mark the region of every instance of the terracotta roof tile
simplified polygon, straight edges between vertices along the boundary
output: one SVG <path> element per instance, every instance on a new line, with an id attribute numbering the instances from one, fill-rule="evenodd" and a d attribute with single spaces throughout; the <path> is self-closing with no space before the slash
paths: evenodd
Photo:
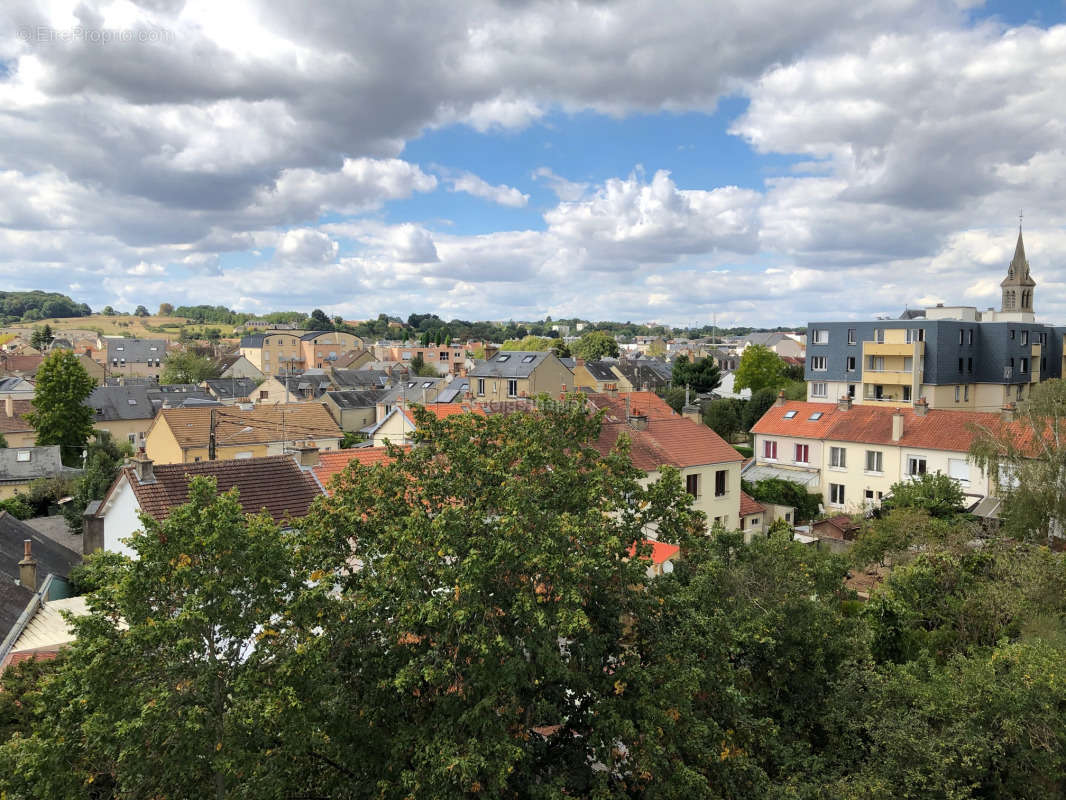
<path id="1" fill-rule="evenodd" d="M 817 403 L 798 401 L 787 401 L 782 405 L 773 405 L 752 428 L 752 433 L 818 439 L 824 438 L 839 414 L 850 413 L 860 406 L 854 406 L 849 412 L 840 412 L 835 403 Z M 810 417 L 821 414 L 816 420 Z"/>
<path id="2" fill-rule="evenodd" d="M 903 408 L 903 434 L 898 442 L 892 440 L 892 417 L 895 409 L 875 406 L 854 406 L 849 410 L 838 414 L 831 429 L 825 437 L 831 440 L 959 452 L 968 452 L 978 428 L 984 428 L 998 434 L 1006 428 L 1014 432 L 1019 439 L 1024 438 L 1026 433 L 1023 424 L 1016 422 L 1005 426 L 998 413 L 932 409 L 919 416 L 912 408 Z"/>
<path id="3" fill-rule="evenodd" d="M 159 520 L 166 518 L 172 509 L 188 501 L 188 484 L 192 477 L 207 476 L 216 478 L 219 492 L 224 492 L 236 486 L 239 491 L 241 504 L 246 513 L 257 513 L 265 509 L 278 522 L 288 517 L 298 518 L 306 515 L 311 502 L 322 493 L 309 475 L 301 470 L 291 456 L 270 456 L 260 458 L 210 461 L 185 464 L 154 465 L 155 479 L 154 483 L 140 484 L 131 466 L 124 467 L 118 480 L 127 479 L 131 485 L 143 512 Z"/>
<path id="4" fill-rule="evenodd" d="M 292 404 L 260 405 L 250 411 L 231 406 L 216 409 L 216 437 L 228 446 L 294 440 L 313 440 L 317 438 L 340 438 L 343 434 L 324 404 L 310 402 Z M 197 407 L 193 408 L 162 409 L 156 423 L 169 426 L 181 447 L 207 447 L 212 408 Z"/>
<path id="5" fill-rule="evenodd" d="M 745 492 L 741 492 L 739 516 L 744 517 L 754 514 L 762 513 L 766 511 L 765 507 Z"/>
<path id="6" fill-rule="evenodd" d="M 626 403 L 628 398 L 631 415 L 647 415 L 649 420 L 662 419 L 676 419 L 680 416 L 658 395 L 653 392 L 638 391 L 627 393 L 593 393 L 588 395 L 587 399 L 588 403 L 598 409 L 607 409 L 606 420 L 622 422 L 626 413 Z"/>
<path id="7" fill-rule="evenodd" d="M 645 543 L 651 545 L 652 551 L 649 558 L 654 564 L 661 565 L 680 552 L 680 546 L 653 540 L 646 540 Z M 629 551 L 630 558 L 636 553 L 636 544 L 630 546 Z"/>
<path id="8" fill-rule="evenodd" d="M 620 435 L 625 434 L 630 438 L 630 454 L 634 466 L 645 471 L 653 471 L 666 464 L 680 468 L 700 465 L 742 461 L 743 457 L 711 429 L 682 417 L 675 416 L 671 418 L 650 419 L 645 430 L 638 430 L 622 422 L 604 422 L 598 440 L 591 445 L 604 455 L 612 450 Z"/>
<path id="9" fill-rule="evenodd" d="M 392 459 L 386 447 L 364 447 L 333 451 L 320 454 L 319 463 L 313 469 L 313 473 L 321 485 L 328 488 L 330 481 L 353 461 L 357 461 L 365 466 L 370 466 L 382 463 L 389 463 Z"/>

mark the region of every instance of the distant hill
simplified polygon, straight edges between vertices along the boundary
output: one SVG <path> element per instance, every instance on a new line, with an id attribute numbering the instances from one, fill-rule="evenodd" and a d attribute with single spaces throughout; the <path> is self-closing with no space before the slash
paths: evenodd
<path id="1" fill-rule="evenodd" d="M 0 291 L 0 320 L 4 325 L 24 320 L 32 321 L 49 318 L 64 318 L 89 316 L 92 312 L 87 304 L 77 302 L 67 296 L 57 293 L 35 290 L 31 291 Z"/>

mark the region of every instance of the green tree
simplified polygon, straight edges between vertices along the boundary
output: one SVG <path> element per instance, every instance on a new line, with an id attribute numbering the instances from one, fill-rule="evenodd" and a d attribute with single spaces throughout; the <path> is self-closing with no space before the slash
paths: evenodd
<path id="1" fill-rule="evenodd" d="M 940 472 L 924 474 L 893 484 L 890 489 L 890 496 L 882 506 L 889 508 L 915 508 L 923 510 L 933 517 L 951 517 L 963 511 L 964 495 L 957 481 Z"/>
<path id="2" fill-rule="evenodd" d="M 567 358 L 571 357 L 571 352 L 568 346 L 562 338 L 553 338 L 548 343 L 548 347 L 557 358 Z"/>
<path id="3" fill-rule="evenodd" d="M 751 389 L 753 394 L 767 388 L 775 392 L 784 386 L 787 381 L 785 374 L 786 363 L 773 351 L 762 345 L 749 345 L 743 351 L 735 373 L 734 391 L 739 391 L 746 388 Z"/>
<path id="4" fill-rule="evenodd" d="M 1066 522 L 1066 485 L 1062 478 L 1066 471 L 1066 380 L 1052 379 L 1034 385 L 1028 401 L 1020 405 L 1013 423 L 975 424 L 970 454 L 976 464 L 998 484 L 1003 501 L 1000 517 L 1004 531 L 1016 538 L 1046 542 L 1051 534 Z"/>
<path id="5" fill-rule="evenodd" d="M 164 384 L 170 384 L 185 383 L 198 384 L 208 379 L 218 378 L 219 372 L 219 366 L 207 358 L 194 352 L 186 350 L 182 352 L 171 352 L 166 355 L 160 380 Z"/>
<path id="6" fill-rule="evenodd" d="M 793 506 L 796 510 L 796 522 L 809 520 L 818 515 L 821 498 L 820 494 L 808 492 L 805 487 L 795 482 L 779 478 L 768 478 L 753 482 L 742 481 L 742 490 L 757 500 L 775 504 Z"/>
<path id="7" fill-rule="evenodd" d="M 77 480 L 70 500 L 62 506 L 64 516 L 72 533 L 81 533 L 83 524 L 82 515 L 89 503 L 96 499 L 102 499 L 114 480 L 126 457 L 133 455 L 133 447 L 127 442 L 118 443 L 108 431 L 94 430 L 94 439 L 88 445 L 84 471 Z"/>
<path id="8" fill-rule="evenodd" d="M 93 428 L 93 411 L 85 403 L 96 384 L 71 351 L 62 350 L 51 353 L 44 359 L 37 371 L 35 393 L 33 402 L 34 410 L 25 416 L 35 430 L 37 445 L 59 445 L 62 461 L 66 466 L 81 466 L 85 449 Z"/>
<path id="9" fill-rule="evenodd" d="M 305 325 L 306 329 L 312 331 L 322 331 L 333 330 L 334 326 L 329 317 L 320 309 L 314 309 L 311 314 Z"/>
<path id="10" fill-rule="evenodd" d="M 672 372 L 672 383 L 674 387 L 683 388 L 687 386 L 696 394 L 703 394 L 711 392 L 721 384 L 721 373 L 716 361 L 711 357 L 702 358 L 693 362 L 685 355 L 677 357 L 674 362 Z"/>
<path id="11" fill-rule="evenodd" d="M 684 387 L 674 386 L 665 390 L 662 395 L 665 402 L 677 413 L 681 413 L 686 401 L 686 392 Z"/>
<path id="12" fill-rule="evenodd" d="M 645 582 L 645 563 L 627 554 L 654 527 L 663 541 L 695 542 L 704 524 L 681 487 L 678 471 L 667 466 L 658 482 L 644 488 L 624 451 L 603 458 L 590 447 L 600 424 L 578 405 L 531 414 L 455 415 L 443 421 L 416 407 L 418 446 L 407 452 L 395 450 L 393 463 L 368 469 L 354 461 L 307 523 L 309 557 L 339 594 L 320 613 L 333 622 L 331 640 L 319 649 L 335 663 L 327 691 L 339 708 L 359 709 L 359 715 L 337 715 L 328 729 L 331 759 L 349 766 L 353 774 L 334 794 L 372 786 L 383 796 L 620 796 L 613 777 L 623 770 L 642 773 L 650 757 L 633 721 L 638 703 L 658 703 L 641 652 L 626 648 L 628 623 L 651 611 L 653 598 L 639 587 Z M 350 570 L 350 542 L 358 542 L 356 556 L 374 568 Z"/>
<path id="13" fill-rule="evenodd" d="M 138 305 L 134 311 L 134 315 L 140 317 L 146 317 L 150 315 L 148 309 L 143 305 Z"/>
<path id="14" fill-rule="evenodd" d="M 570 349 L 574 357 L 581 358 L 587 361 L 597 361 L 601 359 L 610 357 L 615 358 L 619 357 L 620 350 L 616 339 L 608 333 L 598 330 L 594 330 L 583 334 L 581 338 L 574 342 Z"/>
<path id="15" fill-rule="evenodd" d="M 316 737 L 301 725 L 302 706 L 295 698 L 286 665 L 295 639 L 313 638 L 292 620 L 309 577 L 293 570 L 294 541 L 267 516 L 244 516 L 235 491 L 219 496 L 212 481 L 198 476 L 189 483 L 189 503 L 173 510 L 165 522 L 143 519 L 145 530 L 130 539 L 136 561 L 105 553 L 92 559 L 89 572 L 99 589 L 89 596 L 90 615 L 71 621 L 77 636 L 56 675 L 42 688 L 38 718 L 30 735 L 13 739 L 0 752 L 0 774 L 10 797 L 96 797 L 90 787 L 102 785 L 103 796 L 154 797 L 279 797 L 299 792 L 315 772 L 309 755 Z"/>
<path id="16" fill-rule="evenodd" d="M 647 353 L 650 357 L 659 358 L 665 357 L 667 353 L 667 349 L 665 341 L 661 338 L 657 338 L 648 345 Z"/>
<path id="17" fill-rule="evenodd" d="M 170 303 L 165 302 L 160 304 L 158 311 L 158 316 L 171 316 L 174 312 L 174 306 Z"/>
<path id="18" fill-rule="evenodd" d="M 50 325 L 46 324 L 42 326 L 34 326 L 31 336 L 30 341 L 31 346 L 40 351 L 44 352 L 54 339 L 54 335 Z"/>
<path id="19" fill-rule="evenodd" d="M 704 423 L 728 442 L 732 440 L 733 436 L 742 430 L 741 423 L 741 418 L 736 404 L 732 399 L 724 398 L 710 401 L 704 405 L 702 415 Z"/>
<path id="20" fill-rule="evenodd" d="M 777 399 L 777 394 L 773 389 L 765 388 L 753 393 L 744 406 L 742 416 L 742 425 L 744 430 L 750 431 L 755 424 L 773 407 Z"/>
<path id="21" fill-rule="evenodd" d="M 542 352 L 552 349 L 552 340 L 546 337 L 529 335 L 519 339 L 505 340 L 501 346 L 501 350 L 512 350 L 538 352 Z"/>
<path id="22" fill-rule="evenodd" d="M 410 373 L 413 376 L 426 377 L 440 377 L 438 371 L 433 367 L 425 362 L 421 352 L 415 354 L 409 363 Z"/>
<path id="23" fill-rule="evenodd" d="M 102 315 L 107 316 L 115 316 L 116 312 L 111 305 L 107 305 L 101 310 Z"/>

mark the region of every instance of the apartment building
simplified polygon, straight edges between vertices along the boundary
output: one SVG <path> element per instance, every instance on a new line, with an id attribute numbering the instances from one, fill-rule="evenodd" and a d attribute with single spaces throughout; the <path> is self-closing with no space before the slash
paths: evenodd
<path id="1" fill-rule="evenodd" d="M 363 349 L 363 340 L 350 333 L 334 331 L 311 331 L 300 336 L 302 356 L 307 369 L 314 368 L 318 369 L 327 368 L 336 363 L 344 354 Z"/>
<path id="2" fill-rule="evenodd" d="M 240 342 L 240 353 L 258 370 L 264 375 L 289 374 L 306 368 L 302 337 L 305 331 L 271 331 L 267 333 L 259 333 L 243 336 Z"/>
<path id="3" fill-rule="evenodd" d="M 149 339 L 108 336 L 101 337 L 99 348 L 105 359 L 104 365 L 108 376 L 145 377 L 158 379 L 162 371 L 162 362 L 166 359 L 167 343 L 165 339 Z"/>
<path id="4" fill-rule="evenodd" d="M 500 351 L 490 359 L 479 362 L 469 374 L 472 395 L 479 402 L 498 402 L 521 397 L 534 397 L 543 392 L 557 397 L 561 392 L 575 388 L 575 374 L 563 364 L 552 352 Z"/>
<path id="5" fill-rule="evenodd" d="M 1033 305 L 1035 281 L 1031 278 L 1020 229 L 1015 253 L 1001 286 L 1001 310 L 978 311 L 975 307 L 942 305 L 903 315 L 907 319 L 809 323 L 805 374 L 810 402 L 833 403 L 845 395 L 857 404 L 873 404 L 904 408 L 923 398 L 930 408 L 998 413 L 1005 403 L 1027 399 L 1033 385 L 1045 379 L 1062 377 L 1065 327 L 1036 323 Z"/>

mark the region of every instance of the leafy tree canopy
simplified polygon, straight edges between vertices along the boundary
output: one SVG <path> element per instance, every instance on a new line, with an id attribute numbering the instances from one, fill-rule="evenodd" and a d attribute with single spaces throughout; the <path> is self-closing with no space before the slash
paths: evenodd
<path id="1" fill-rule="evenodd" d="M 202 355 L 189 351 L 168 353 L 164 361 L 162 374 L 160 379 L 163 384 L 182 383 L 193 383 L 198 384 L 205 380 L 219 377 L 220 371 L 218 365 Z"/>
<path id="2" fill-rule="evenodd" d="M 711 392 L 721 384 L 721 375 L 720 370 L 714 358 L 710 357 L 701 358 L 692 363 L 687 356 L 679 356 L 674 362 L 672 373 L 672 382 L 674 386 L 683 388 L 688 385 L 695 394 L 705 394 Z"/>
<path id="3" fill-rule="evenodd" d="M 787 381 L 785 374 L 786 364 L 775 352 L 762 345 L 749 345 L 743 351 L 735 373 L 734 390 L 739 391 L 748 387 L 753 393 L 767 389 L 777 392 Z"/>
<path id="4" fill-rule="evenodd" d="M 38 368 L 33 404 L 34 410 L 25 416 L 37 433 L 36 445 L 59 445 L 63 463 L 68 466 L 81 466 L 86 446 L 93 429 L 93 411 L 85 403 L 96 383 L 71 351 L 57 350 L 47 356 Z"/>
<path id="5" fill-rule="evenodd" d="M 570 350 L 574 357 L 581 358 L 587 361 L 596 361 L 607 357 L 615 358 L 619 355 L 620 349 L 613 335 L 601 330 L 593 330 L 583 334 L 578 340 L 571 345 Z"/>

